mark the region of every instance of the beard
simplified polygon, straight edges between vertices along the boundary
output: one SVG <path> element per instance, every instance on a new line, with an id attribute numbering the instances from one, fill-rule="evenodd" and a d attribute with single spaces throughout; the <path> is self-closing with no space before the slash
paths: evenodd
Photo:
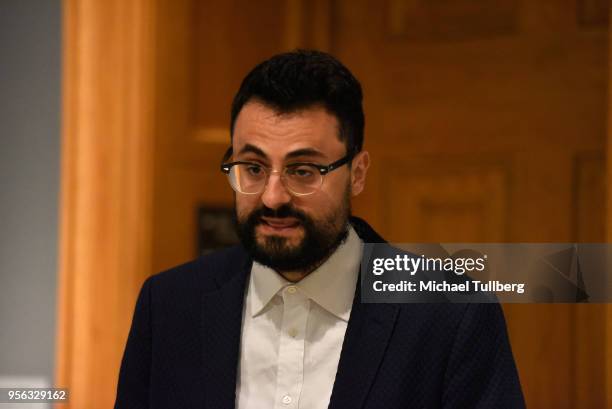
<path id="1" fill-rule="evenodd" d="M 344 195 L 343 204 L 333 212 L 324 216 L 321 220 L 316 220 L 300 210 L 286 204 L 276 209 L 271 209 L 263 205 L 252 211 L 245 217 L 236 216 L 236 228 L 239 239 L 254 260 L 279 272 L 299 272 L 310 273 L 325 261 L 348 236 L 348 220 L 351 213 L 350 204 L 350 195 L 348 188 Z M 303 236 L 297 244 L 290 244 L 291 238 L 273 235 L 263 236 L 258 239 L 256 231 L 258 225 L 264 223 L 261 217 L 286 218 L 290 217 L 298 220 L 299 224 L 303 231 Z"/>

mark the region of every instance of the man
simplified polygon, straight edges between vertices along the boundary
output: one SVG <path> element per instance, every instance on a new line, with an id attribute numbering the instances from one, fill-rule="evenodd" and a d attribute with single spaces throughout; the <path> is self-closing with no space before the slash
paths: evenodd
<path id="1" fill-rule="evenodd" d="M 303 408 L 521 408 L 524 404 L 500 306 L 493 304 L 361 304 L 358 280 L 363 242 L 385 242 L 364 221 L 351 217 L 350 200 L 364 189 L 370 157 L 362 148 L 364 123 L 361 86 L 345 66 L 328 54 L 312 51 L 298 51 L 278 55 L 254 68 L 244 80 L 234 100 L 231 115 L 232 145 L 220 166 L 234 190 L 238 232 L 241 245 L 223 250 L 149 278 L 144 284 L 138 300 L 122 363 L 115 408 L 142 408 Z"/>

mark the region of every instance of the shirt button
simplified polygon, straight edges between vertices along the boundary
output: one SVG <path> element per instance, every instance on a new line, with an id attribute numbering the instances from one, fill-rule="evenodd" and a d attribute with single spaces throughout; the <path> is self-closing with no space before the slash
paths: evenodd
<path id="1" fill-rule="evenodd" d="M 290 294 L 295 294 L 297 290 L 296 287 L 292 286 L 290 286 L 287 288 L 287 292 Z"/>
<path id="2" fill-rule="evenodd" d="M 283 404 L 288 405 L 292 402 L 292 399 L 290 395 L 285 395 L 284 397 L 283 395 L 282 402 Z"/>
<path id="3" fill-rule="evenodd" d="M 294 338 L 297 336 L 297 332 L 299 331 L 295 330 L 297 329 L 291 328 L 288 332 L 291 337 Z"/>

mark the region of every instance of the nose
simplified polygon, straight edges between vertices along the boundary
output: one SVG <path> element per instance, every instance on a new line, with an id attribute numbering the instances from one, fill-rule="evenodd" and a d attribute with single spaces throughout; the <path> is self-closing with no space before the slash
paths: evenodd
<path id="1" fill-rule="evenodd" d="M 270 174 L 267 184 L 261 198 L 264 205 L 271 209 L 276 209 L 288 203 L 291 199 L 291 194 L 287 190 L 282 182 L 279 174 Z"/>

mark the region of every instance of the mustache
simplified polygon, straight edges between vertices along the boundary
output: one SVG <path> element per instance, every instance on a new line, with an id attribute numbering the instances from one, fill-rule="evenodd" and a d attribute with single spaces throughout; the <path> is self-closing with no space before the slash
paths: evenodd
<path id="1" fill-rule="evenodd" d="M 291 217 L 296 219 L 302 222 L 308 222 L 309 219 L 307 215 L 301 211 L 292 207 L 292 206 L 286 204 L 276 209 L 272 209 L 265 206 L 260 207 L 252 212 L 249 217 L 250 221 L 256 224 L 262 223 L 261 217 L 280 218 L 287 218 Z"/>

